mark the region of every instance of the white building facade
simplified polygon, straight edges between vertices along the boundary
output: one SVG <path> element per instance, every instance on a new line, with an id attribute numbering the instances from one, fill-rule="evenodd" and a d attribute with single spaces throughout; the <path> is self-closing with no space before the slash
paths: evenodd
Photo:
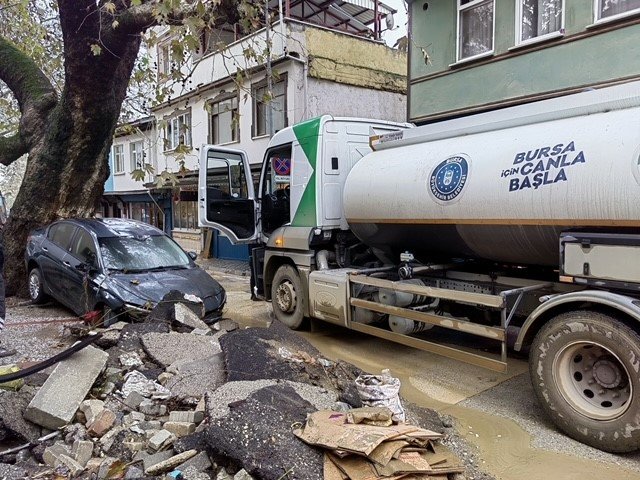
<path id="1" fill-rule="evenodd" d="M 167 171 L 177 175 L 178 184 L 166 192 L 151 189 L 163 202 L 170 198 L 170 212 L 166 212 L 163 227 L 187 250 L 202 251 L 203 237 L 198 225 L 197 173 L 200 147 L 205 144 L 217 144 L 246 151 L 257 177 L 270 136 L 280 129 L 323 114 L 406 121 L 406 55 L 377 41 L 349 32 L 347 28 L 328 27 L 286 17 L 236 42 L 228 31 L 216 32 L 217 38 L 203 36 L 202 52 L 184 69 L 189 71 L 188 81 L 174 86 L 170 100 L 152 109 L 154 127 L 146 144 L 156 152 L 148 154 L 156 173 Z M 131 181 L 118 177 L 123 161 L 125 173 L 137 154 L 133 144 L 140 140 L 128 134 L 122 147 L 116 137 L 112 153 L 114 168 L 114 191 L 133 188 Z M 160 38 L 157 48 L 158 76 L 161 82 L 172 66 L 169 34 Z M 248 255 L 246 248 L 231 248 L 225 238 L 215 236 L 213 253 L 226 258 L 242 258 Z M 363 10 L 359 4 L 362 0 L 334 2 Z M 270 40 L 270 62 L 264 61 L 268 36 Z M 351 28 L 360 28 L 360 21 L 350 16 Z M 215 49 L 221 38 L 227 42 L 224 49 Z M 364 34 L 370 31 L 364 26 Z"/>

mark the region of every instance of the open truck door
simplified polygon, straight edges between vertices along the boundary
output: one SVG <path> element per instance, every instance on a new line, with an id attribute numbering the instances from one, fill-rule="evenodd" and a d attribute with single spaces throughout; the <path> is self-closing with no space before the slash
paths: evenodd
<path id="1" fill-rule="evenodd" d="M 240 244 L 251 243 L 259 237 L 257 204 L 255 199 L 254 188 L 248 159 L 244 151 L 209 145 L 205 145 L 202 149 L 200 159 L 199 192 L 199 226 L 218 229 L 234 244 Z"/>

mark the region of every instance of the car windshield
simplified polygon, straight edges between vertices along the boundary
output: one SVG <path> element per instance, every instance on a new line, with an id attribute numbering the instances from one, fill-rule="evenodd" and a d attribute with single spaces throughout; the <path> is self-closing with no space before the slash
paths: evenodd
<path id="1" fill-rule="evenodd" d="M 132 237 L 111 237 L 99 239 L 100 247 L 106 269 L 125 271 L 139 271 L 169 268 L 183 268 L 189 265 L 190 259 L 182 249 L 172 240 L 168 237 L 163 235 L 156 235 L 152 236 Z"/>

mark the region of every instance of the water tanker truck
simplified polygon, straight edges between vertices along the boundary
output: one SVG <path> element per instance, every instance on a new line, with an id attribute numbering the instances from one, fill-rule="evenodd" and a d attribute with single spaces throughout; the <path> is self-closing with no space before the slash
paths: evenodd
<path id="1" fill-rule="evenodd" d="M 297 330 L 309 317 L 498 371 L 506 371 L 508 349 L 528 353 L 533 388 L 544 409 L 557 426 L 573 438 L 606 451 L 625 452 L 640 448 L 640 82 L 624 84 L 418 127 L 381 121 L 323 116 L 279 131 L 270 140 L 255 187 L 247 157 L 242 151 L 208 145 L 201 149 L 199 188 L 200 226 L 216 228 L 235 243 L 252 243 L 253 295 L 271 302 L 276 319 Z"/>

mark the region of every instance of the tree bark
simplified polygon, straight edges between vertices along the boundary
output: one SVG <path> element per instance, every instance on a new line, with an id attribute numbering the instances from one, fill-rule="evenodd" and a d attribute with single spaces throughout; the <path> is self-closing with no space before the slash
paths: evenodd
<path id="1" fill-rule="evenodd" d="M 65 85 L 59 100 L 49 81 L 32 60 L 8 41 L 0 37 L 0 80 L 4 81 L 16 96 L 22 113 L 18 135 L 8 138 L 0 138 L 0 163 L 9 164 L 27 151 L 29 155 L 24 179 L 3 232 L 5 248 L 5 273 L 8 294 L 26 293 L 26 272 L 24 257 L 27 237 L 30 231 L 60 218 L 91 216 L 98 207 L 108 175 L 108 155 L 116 125 L 141 42 L 141 32 L 161 21 L 165 23 L 181 22 L 186 11 L 176 10 L 162 19 L 156 18 L 153 11 L 158 2 L 144 1 L 134 8 L 129 1 L 114 2 L 116 10 L 112 15 L 101 8 L 106 2 L 91 0 L 57 0 L 64 46 Z M 212 24 L 219 23 L 226 19 L 238 20 L 238 0 L 219 0 L 209 13 Z M 102 52 L 96 56 L 91 48 L 97 44 Z"/>
<path id="2" fill-rule="evenodd" d="M 96 5 L 93 1 L 59 0 L 60 14 L 65 46 L 65 86 L 60 99 L 54 107 L 37 115 L 41 128 L 36 128 L 28 145 L 29 155 L 24 180 L 3 233 L 5 246 L 7 294 L 25 293 L 26 277 L 24 258 L 27 237 L 30 231 L 60 218 L 91 216 L 98 207 L 108 173 L 108 155 L 120 110 L 141 42 L 140 35 L 111 36 L 101 55 L 91 55 L 90 46 L 102 38 L 100 19 L 95 11 Z"/>

